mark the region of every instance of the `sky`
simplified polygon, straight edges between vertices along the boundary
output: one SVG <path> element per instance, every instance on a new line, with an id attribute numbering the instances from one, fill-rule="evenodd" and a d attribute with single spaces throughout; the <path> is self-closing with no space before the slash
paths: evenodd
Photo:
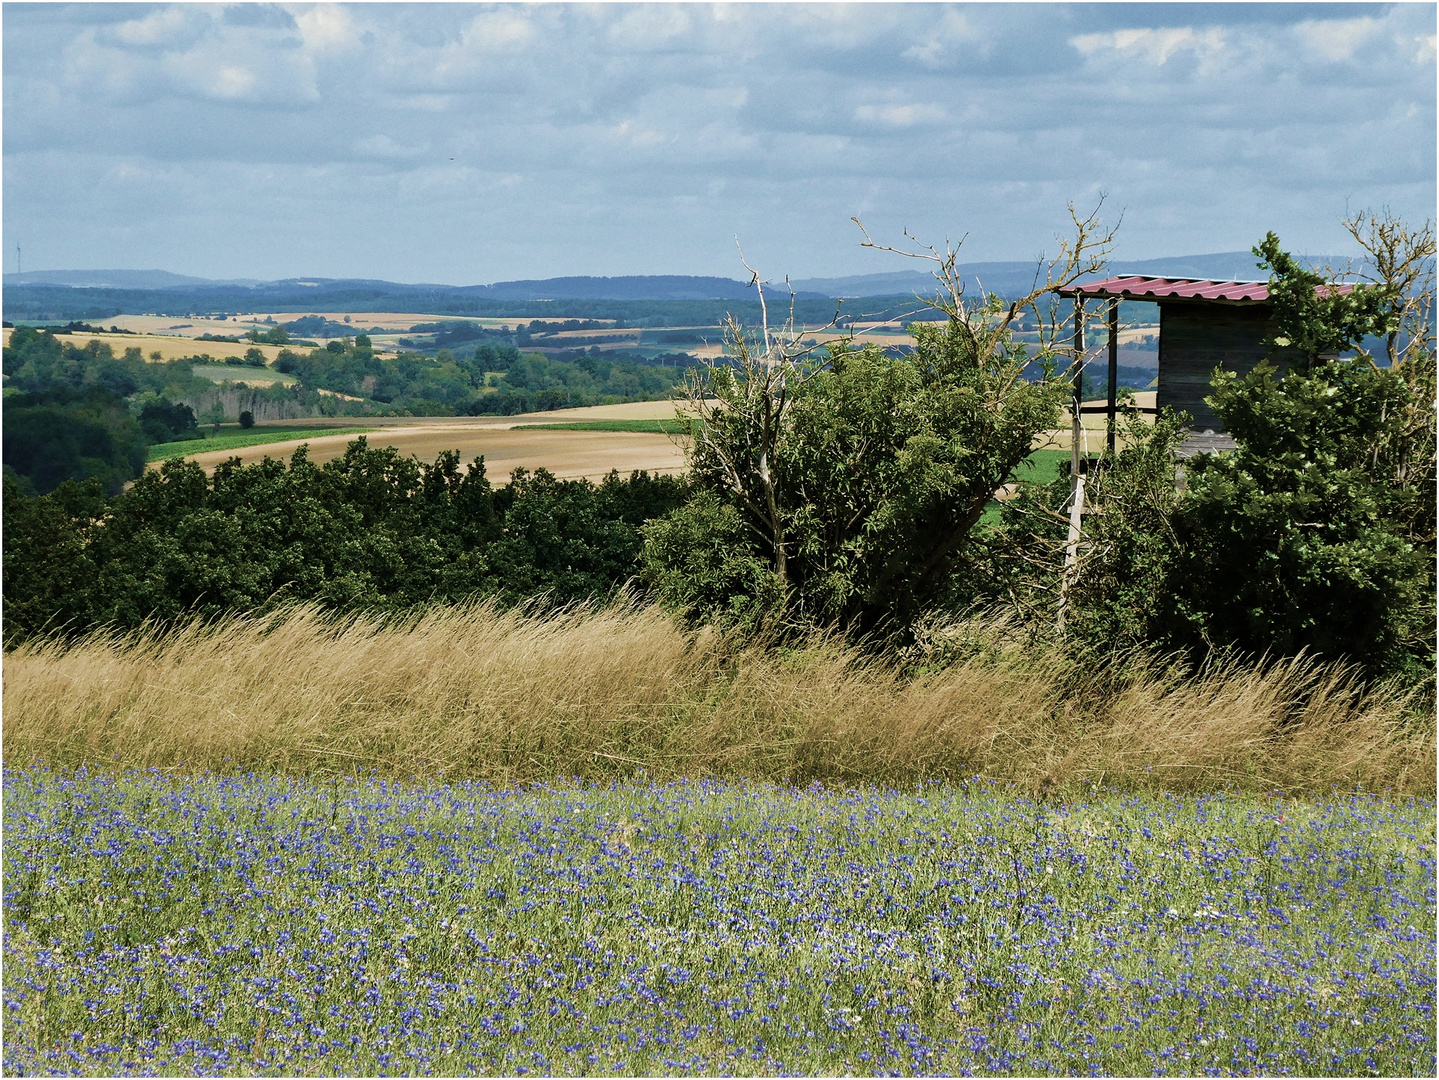
<path id="1" fill-rule="evenodd" d="M 994 4 L 85 5 L 3 4 L 3 269 L 46 269 L 160 269 L 209 278 L 355 277 L 465 285 L 569 275 L 702 274 L 747 279 L 735 246 L 770 280 L 919 269 L 900 257 L 861 248 L 856 215 L 882 243 L 963 241 L 962 261 L 1028 259 L 1052 252 L 1068 221 L 1067 202 L 1121 221 L 1116 256 L 1136 259 L 1248 249 L 1272 229 L 1292 252 L 1353 254 L 1339 221 L 1359 209 L 1385 207 L 1413 221 L 1434 216 L 1436 199 L 1436 5 Z"/>

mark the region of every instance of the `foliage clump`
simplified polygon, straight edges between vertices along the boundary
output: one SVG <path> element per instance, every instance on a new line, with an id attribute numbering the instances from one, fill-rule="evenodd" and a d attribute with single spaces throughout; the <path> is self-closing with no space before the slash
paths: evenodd
<path id="1" fill-rule="evenodd" d="M 700 618 L 728 618 L 772 597 L 782 601 L 782 618 L 798 625 L 837 625 L 861 635 L 903 636 L 915 620 L 951 598 L 979 549 L 974 532 L 996 492 L 1029 456 L 1037 435 L 1056 425 L 1071 387 L 1057 368 L 1059 322 L 1056 290 L 1102 267 L 1112 236 L 1093 215 L 1074 216 L 1076 233 L 1029 295 L 1011 303 L 986 293 L 970 299 L 956 268 L 958 247 L 905 253 L 935 262 L 939 293 L 931 303 L 943 319 L 912 324 L 913 349 L 901 352 L 841 342 L 821 350 L 790 321 L 773 333 L 766 320 L 758 337 L 731 321 L 727 338 L 733 361 L 708 367 L 693 376 L 685 396 L 693 422 L 692 464 L 696 492 L 691 503 L 648 529 L 644 572 L 663 600 Z M 1035 343 L 1015 334 L 1021 314 L 1031 316 L 1040 329 Z M 772 580 L 758 585 L 762 567 Z"/>

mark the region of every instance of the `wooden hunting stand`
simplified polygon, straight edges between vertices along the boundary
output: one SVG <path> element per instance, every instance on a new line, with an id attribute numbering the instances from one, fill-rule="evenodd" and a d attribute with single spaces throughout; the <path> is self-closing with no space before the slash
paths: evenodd
<path id="1" fill-rule="evenodd" d="M 1104 413 L 1107 417 L 1107 444 L 1112 453 L 1116 446 L 1119 303 L 1125 299 L 1159 304 L 1160 312 L 1156 406 L 1154 412 L 1167 407 L 1191 414 L 1194 429 L 1179 451 L 1182 457 L 1234 448 L 1234 443 L 1204 400 L 1216 366 L 1243 375 L 1269 355 L 1284 367 L 1284 357 L 1262 343 L 1275 332 L 1267 283 L 1130 276 L 1118 276 L 1061 288 L 1058 294 L 1075 299 L 1074 342 L 1076 361 L 1073 378 L 1070 530 L 1066 553 L 1065 583 L 1061 588 L 1061 623 L 1069 571 L 1077 560 L 1087 458 L 1081 451 L 1081 413 Z M 1105 406 L 1082 406 L 1085 301 L 1107 299 L 1108 353 L 1108 390 Z M 1334 284 L 1333 289 L 1346 291 L 1353 286 Z"/>
<path id="2" fill-rule="evenodd" d="M 1154 302 L 1160 307 L 1156 409 L 1168 407 L 1191 414 L 1195 433 L 1208 433 L 1208 440 L 1233 446 L 1223 435 L 1223 425 L 1204 402 L 1216 366 L 1243 375 L 1274 350 L 1264 347 L 1263 340 L 1275 332 L 1267 282 L 1218 282 L 1208 280 L 1119 276 L 1060 289 L 1060 294 L 1075 300 L 1075 343 L 1077 355 L 1082 356 L 1085 300 L 1108 299 L 1109 371 L 1107 406 L 1083 410 L 1108 414 L 1108 446 L 1115 448 L 1117 383 L 1118 307 L 1120 300 Z M 1077 369 L 1074 382 L 1078 394 L 1081 376 Z"/>

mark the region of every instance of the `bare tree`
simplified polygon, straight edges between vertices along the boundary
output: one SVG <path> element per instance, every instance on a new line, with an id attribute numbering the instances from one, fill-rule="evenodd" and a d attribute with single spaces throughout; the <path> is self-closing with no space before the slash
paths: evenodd
<path id="1" fill-rule="evenodd" d="M 693 437 L 691 460 L 704 460 L 722 475 L 731 491 L 749 512 L 747 521 L 773 556 L 775 574 L 783 580 L 787 574 L 787 519 L 780 490 L 783 481 L 777 470 L 775 450 L 784 430 L 789 407 L 804 382 L 824 366 L 829 341 L 821 344 L 818 337 L 836 326 L 839 313 L 819 330 L 805 330 L 795 320 L 795 294 L 785 278 L 790 301 L 787 319 L 777 327 L 771 327 L 764 282 L 739 251 L 741 263 L 751 275 L 749 286 L 756 288 L 762 316 L 758 334 L 748 330 L 730 313 L 723 321 L 725 350 L 730 360 L 708 364 L 691 374 L 679 392 Z"/>
<path id="2" fill-rule="evenodd" d="M 1057 237 L 1058 253 L 1052 260 L 1039 259 L 1030 290 L 1022 297 L 1006 302 L 980 287 L 973 298 L 965 296 L 966 284 L 959 272 L 957 262 L 964 240 L 938 248 L 918 242 L 905 230 L 904 235 L 919 247 L 902 248 L 875 243 L 858 217 L 852 219 L 864 234 L 863 246 L 934 264 L 933 275 L 940 287 L 935 297 L 916 297 L 923 305 L 943 312 L 978 364 L 986 364 L 1012 354 L 1014 342 L 1009 329 L 1026 312 L 1033 313 L 1037 336 L 1037 359 L 1071 356 L 1073 362 L 1083 362 L 1064 341 L 1061 328 L 1065 324 L 1058 291 L 1083 278 L 1103 271 L 1113 250 L 1114 237 L 1123 219 L 1104 227 L 1099 216 L 1106 198 L 1102 194 L 1094 209 L 1082 219 L 1071 201 L 1067 207 L 1075 230 L 1072 237 Z M 1033 357 L 1025 355 L 1025 362 L 1004 383 L 1010 386 Z M 1002 397 L 993 404 L 1002 408 Z"/>
<path id="3" fill-rule="evenodd" d="M 1435 347 L 1434 315 L 1436 243 L 1433 219 L 1417 227 L 1410 226 L 1386 209 L 1381 213 L 1362 211 L 1343 221 L 1344 227 L 1368 255 L 1367 265 L 1355 275 L 1389 293 L 1393 318 L 1385 343 L 1388 362 L 1396 370 L 1426 354 L 1432 364 Z"/>
<path id="4" fill-rule="evenodd" d="M 1432 549 L 1435 542 L 1434 496 L 1436 475 L 1436 370 L 1434 313 L 1436 240 L 1432 218 L 1415 227 L 1397 218 L 1387 208 L 1381 212 L 1362 211 L 1343 221 L 1344 227 L 1367 254 L 1366 264 L 1355 276 L 1386 291 L 1390 307 L 1390 330 L 1384 341 L 1389 368 L 1402 377 L 1410 393 L 1401 432 L 1376 450 L 1374 466 L 1390 470 L 1399 487 L 1420 494 L 1420 506 L 1412 524 L 1411 539 Z"/>

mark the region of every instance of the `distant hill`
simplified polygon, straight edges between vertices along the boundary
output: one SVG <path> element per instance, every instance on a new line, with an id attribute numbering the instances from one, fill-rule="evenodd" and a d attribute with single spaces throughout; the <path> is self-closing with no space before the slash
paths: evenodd
<path id="1" fill-rule="evenodd" d="M 160 270 L 62 270 L 4 274 L 3 314 L 7 320 L 100 320 L 124 313 L 159 312 L 174 315 L 211 311 L 397 311 L 435 314 L 535 318 L 637 318 L 654 325 L 711 324 L 729 310 L 751 321 L 758 312 L 756 289 L 731 278 L 677 275 L 560 278 L 498 282 L 486 285 L 407 284 L 367 279 L 294 278 L 277 281 L 197 279 Z M 844 277 L 804 279 L 792 282 L 800 306 L 795 313 L 805 322 L 832 318 L 834 298 L 894 298 L 884 308 L 896 314 L 912 306 L 914 294 L 932 295 L 936 285 L 930 275 L 916 270 Z M 1110 272 L 1252 281 L 1262 277 L 1250 252 L 1232 252 L 1115 262 Z M 1004 296 L 1023 295 L 1034 286 L 1036 265 L 1030 261 L 966 263 L 958 268 L 971 293 L 980 287 Z M 782 296 L 783 285 L 770 287 L 776 300 Z M 1303 256 L 1310 264 L 1323 262 L 1321 257 Z"/>
<path id="2" fill-rule="evenodd" d="M 1202 279 L 1251 281 L 1267 280 L 1268 275 L 1257 267 L 1257 258 L 1249 251 L 1174 256 L 1144 260 L 1115 259 L 1106 275 L 1131 274 Z M 930 294 L 936 287 L 935 279 L 928 273 L 917 270 L 842 277 L 801 279 L 793 282 L 794 288 L 836 297 L 862 297 Z M 957 268 L 968 289 L 978 287 L 1007 296 L 1022 295 L 1035 285 L 1036 262 L 1003 261 L 960 264 Z M 1302 261 L 1317 267 L 1329 260 L 1329 256 L 1297 256 Z"/>
<path id="3" fill-rule="evenodd" d="M 59 270 L 4 274 L 5 286 L 59 285 L 74 288 L 137 290 L 210 289 L 241 286 L 267 292 L 313 289 L 326 294 L 360 288 L 399 292 L 418 291 L 456 291 L 467 295 L 492 299 L 534 301 L 568 299 L 637 300 L 669 300 L 752 299 L 755 293 L 743 282 L 728 278 L 678 275 L 656 275 L 605 277 L 578 276 L 547 279 L 507 281 L 486 285 L 458 286 L 435 284 L 406 284 L 364 279 L 295 278 L 266 282 L 250 279 L 213 280 L 180 275 L 158 270 Z M 803 297 L 814 298 L 829 294 L 808 291 Z"/>
<path id="4" fill-rule="evenodd" d="M 753 299 L 756 292 L 743 282 L 728 278 L 673 275 L 648 275 L 613 277 L 568 277 L 551 279 L 502 282 L 486 286 L 470 287 L 467 291 L 482 292 L 494 299 L 517 300 L 571 299 L 637 300 L 700 300 L 719 299 L 738 300 Z M 805 298 L 825 297 L 827 293 L 813 289 L 803 294 Z"/>
<path id="5" fill-rule="evenodd" d="M 134 270 L 112 269 L 108 270 L 79 270 L 33 271 L 5 274 L 3 280 L 4 286 L 43 284 L 62 285 L 78 288 L 158 289 L 221 285 L 251 285 L 259 282 L 246 279 L 235 279 L 220 281 L 176 274 L 162 270 Z"/>

